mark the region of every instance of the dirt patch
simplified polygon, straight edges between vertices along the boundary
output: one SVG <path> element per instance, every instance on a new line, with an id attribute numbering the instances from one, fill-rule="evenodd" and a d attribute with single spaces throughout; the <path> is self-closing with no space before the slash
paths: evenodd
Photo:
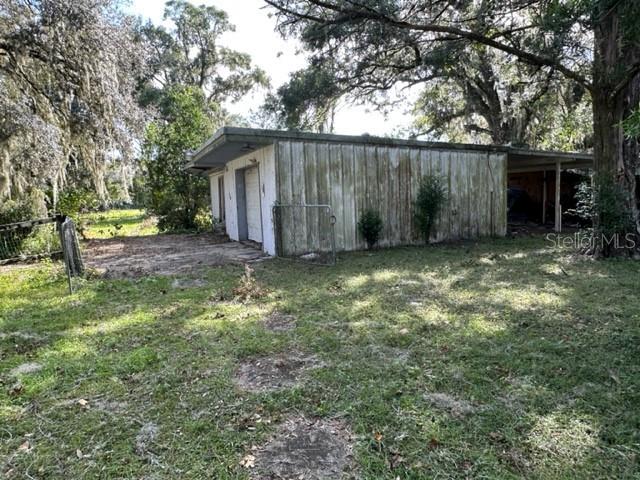
<path id="1" fill-rule="evenodd" d="M 15 331 L 17 332 L 4 333 L 0 333 L 0 340 L 4 340 L 8 339 L 29 341 L 40 342 L 44 341 L 47 337 L 26 332 Z"/>
<path id="2" fill-rule="evenodd" d="M 208 284 L 206 281 L 201 279 L 187 278 L 180 278 L 172 280 L 171 287 L 175 289 L 198 288 L 204 287 Z"/>
<path id="3" fill-rule="evenodd" d="M 429 393 L 424 395 L 424 398 L 436 408 L 446 411 L 456 418 L 463 418 L 470 414 L 475 413 L 481 408 L 465 400 L 457 399 L 445 393 L 439 393 Z"/>
<path id="4" fill-rule="evenodd" d="M 149 275 L 168 275 L 191 274 L 195 268 L 215 266 L 231 263 L 243 263 L 256 261 L 265 257 L 262 251 L 251 246 L 236 242 L 231 242 L 226 236 L 212 233 L 204 234 L 170 234 L 140 237 L 125 237 L 109 239 L 96 239 L 85 242 L 83 255 L 87 267 L 109 278 L 118 278 L 139 277 Z"/>
<path id="5" fill-rule="evenodd" d="M 252 359 L 241 364 L 234 376 L 234 381 L 237 386 L 244 390 L 257 393 L 272 391 L 293 386 L 297 384 L 307 370 L 322 366 L 315 356 L 307 356 L 299 352 L 290 352 L 290 353 Z"/>
<path id="6" fill-rule="evenodd" d="M 293 315 L 287 314 L 281 312 L 275 311 L 263 319 L 263 324 L 266 329 L 273 332 L 285 332 L 290 331 L 296 328 L 296 319 Z"/>
<path id="7" fill-rule="evenodd" d="M 25 375 L 38 372 L 43 369 L 42 365 L 34 362 L 28 362 L 30 363 L 25 363 L 18 366 L 13 369 L 9 372 L 9 375 L 15 377 L 19 375 Z"/>
<path id="8" fill-rule="evenodd" d="M 251 478 L 258 480 L 281 479 L 295 479 L 316 480 L 349 478 L 352 467 L 353 457 L 352 434 L 342 422 L 335 420 L 313 420 L 302 417 L 295 417 L 284 422 L 273 437 L 267 444 L 253 452 L 252 471 Z"/>
<path id="9" fill-rule="evenodd" d="M 104 399 L 96 399 L 92 404 L 94 408 L 103 412 L 107 413 L 116 414 L 120 414 L 126 412 L 128 408 L 128 403 L 121 401 L 116 401 Z"/>
<path id="10" fill-rule="evenodd" d="M 386 364 L 396 363 L 399 364 L 403 364 L 407 363 L 411 355 L 409 350 L 396 347 L 375 345 L 369 345 L 365 351 L 367 356 L 371 358 L 374 361 L 382 362 Z"/>
<path id="11" fill-rule="evenodd" d="M 160 463 L 157 455 L 153 450 L 156 441 L 159 433 L 159 427 L 155 424 L 150 422 L 143 425 L 136 436 L 134 447 L 135 453 L 141 457 L 145 458 L 148 462 L 154 465 L 160 465 Z"/>
<path id="12" fill-rule="evenodd" d="M 35 350 L 41 347 L 46 343 L 47 337 L 27 332 L 23 332 L 17 331 L 18 332 L 0 333 L 0 343 L 4 343 L 6 347 L 19 354 L 26 354 Z"/>

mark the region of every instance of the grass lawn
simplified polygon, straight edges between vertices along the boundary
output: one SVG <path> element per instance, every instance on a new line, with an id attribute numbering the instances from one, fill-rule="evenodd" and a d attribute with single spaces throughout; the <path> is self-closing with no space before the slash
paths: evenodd
<path id="1" fill-rule="evenodd" d="M 255 278 L 267 294 L 244 303 L 232 298 L 242 272 L 241 267 L 225 266 L 194 274 L 197 283 L 160 277 L 129 280 L 88 279 L 74 296 L 67 295 L 65 280 L 56 264 L 0 271 L 0 462 L 4 478 L 249 478 L 253 470 L 240 463 L 254 446 L 261 446 L 285 419 L 298 415 L 341 420 L 353 431 L 354 475 L 367 479 L 528 478 L 640 478 L 640 263 L 628 261 L 592 261 L 548 248 L 543 239 L 501 240 L 465 245 L 412 248 L 341 255 L 337 267 L 314 267 L 277 259 L 255 265 Z M 320 366 L 307 372 L 298 385 L 276 391 L 246 393 L 231 381 L 238 365 L 249 359 L 294 351 L 316 355 Z M 292 314 L 298 327 L 285 333 L 267 330 L 261 320 L 272 311 Z M 140 447 L 146 435 L 154 441 Z"/>
<path id="2" fill-rule="evenodd" d="M 85 237 L 89 239 L 94 239 L 109 238 L 121 236 L 142 236 L 153 235 L 158 233 L 156 222 L 154 218 L 147 215 L 144 210 L 136 209 L 116 209 L 104 212 L 95 212 L 83 215 L 82 220 Z"/>

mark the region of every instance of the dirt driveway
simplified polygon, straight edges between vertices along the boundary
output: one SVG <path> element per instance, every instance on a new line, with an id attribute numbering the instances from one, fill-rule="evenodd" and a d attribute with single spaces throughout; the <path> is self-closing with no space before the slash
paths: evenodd
<path id="1" fill-rule="evenodd" d="M 110 278 L 135 277 L 150 275 L 164 275 L 187 274 L 201 267 L 220 265 L 230 263 L 243 263 L 256 261 L 266 257 L 261 250 L 250 245 L 229 241 L 227 237 L 211 233 L 205 234 L 172 234 L 138 237 L 125 237 L 109 239 L 89 240 L 83 244 L 83 255 L 86 266 Z"/>

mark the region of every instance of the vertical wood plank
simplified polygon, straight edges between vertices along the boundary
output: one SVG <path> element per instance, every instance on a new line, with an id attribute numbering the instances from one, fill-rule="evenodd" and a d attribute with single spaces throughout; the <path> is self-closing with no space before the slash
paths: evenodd
<path id="1" fill-rule="evenodd" d="M 293 205 L 303 205 L 305 201 L 304 148 L 304 142 L 291 142 L 292 177 Z M 292 210 L 294 225 L 294 231 L 295 251 L 297 255 L 303 254 L 308 252 L 306 223 L 306 214 L 303 208 L 295 207 Z"/>
<path id="2" fill-rule="evenodd" d="M 486 179 L 483 191 L 483 196 L 484 196 L 482 204 L 483 212 L 483 224 L 482 235 L 487 236 L 491 235 L 491 191 L 495 189 L 494 184 L 495 180 L 491 168 L 491 154 L 488 152 L 483 160 L 483 172 L 482 176 Z"/>
<path id="3" fill-rule="evenodd" d="M 403 148 L 400 152 L 400 164 L 399 168 L 400 176 L 400 189 L 399 194 L 400 206 L 399 210 L 400 214 L 400 243 L 406 245 L 410 243 L 411 239 L 411 166 L 411 150 L 407 148 Z"/>
<path id="4" fill-rule="evenodd" d="M 451 204 L 449 192 L 450 187 L 449 170 L 449 152 L 437 150 L 432 150 L 428 152 L 426 166 L 428 175 L 433 175 L 439 178 L 447 192 L 447 199 L 438 217 L 434 226 L 435 231 L 432 235 L 431 241 L 439 242 L 449 238 L 451 210 Z"/>
<path id="5" fill-rule="evenodd" d="M 329 186 L 331 203 L 336 219 L 335 230 L 336 250 L 341 251 L 345 249 L 344 211 L 342 199 L 342 153 L 340 144 L 329 144 L 329 157 L 330 182 Z"/>
<path id="6" fill-rule="evenodd" d="M 500 183 L 497 188 L 496 196 L 496 200 L 499 204 L 500 215 L 499 220 L 499 226 L 495 235 L 505 236 L 507 232 L 507 192 L 508 186 L 507 153 L 502 154 L 496 154 L 497 163 L 498 163 L 502 178 Z"/>
<path id="7" fill-rule="evenodd" d="M 356 215 L 355 196 L 354 157 L 354 145 L 341 145 L 343 179 L 342 177 L 342 200 L 344 224 L 344 250 L 351 251 L 356 249 Z"/>
<path id="8" fill-rule="evenodd" d="M 309 205 L 313 205 L 318 203 L 317 185 L 317 169 L 316 146 L 315 142 L 305 142 L 304 147 L 304 166 L 305 188 L 305 202 Z M 318 251 L 320 247 L 319 244 L 319 211 L 315 208 L 307 208 L 305 212 L 306 218 L 307 244 L 309 251 Z"/>
<path id="9" fill-rule="evenodd" d="M 292 203 L 293 199 L 291 176 L 292 167 L 291 166 L 291 146 L 289 142 L 281 141 L 278 144 L 278 163 L 277 168 L 279 180 L 279 193 L 280 203 L 286 205 Z M 285 208 L 279 209 L 280 223 L 279 233 L 280 239 L 279 243 L 283 255 L 287 256 L 294 254 L 293 219 L 291 209 Z"/>
<path id="10" fill-rule="evenodd" d="M 487 167 L 488 153 L 484 153 L 479 156 L 477 162 L 477 170 L 476 179 L 482 179 L 478 181 L 476 192 L 476 196 L 478 208 L 478 217 L 477 221 L 478 231 L 478 236 L 486 236 L 487 234 L 488 219 L 487 210 L 487 201 L 491 184 L 491 179 Z"/>
<path id="11" fill-rule="evenodd" d="M 449 222 L 450 228 L 450 239 L 456 239 L 460 238 L 460 216 L 459 212 L 460 208 L 459 201 L 458 180 L 459 176 L 459 152 L 455 151 L 449 152 L 450 163 L 449 186 L 450 190 L 451 206 Z"/>
<path id="12" fill-rule="evenodd" d="M 359 218 L 364 209 L 367 207 L 367 165 L 366 150 L 364 145 L 356 145 L 354 148 L 354 165 L 355 187 L 355 201 L 356 225 Z M 357 231 L 356 244 L 358 249 L 362 249 L 366 248 L 366 243 L 363 237 Z"/>
<path id="13" fill-rule="evenodd" d="M 319 204 L 331 205 L 329 162 L 329 148 L 327 143 L 317 143 L 316 146 L 317 199 Z M 328 252 L 331 248 L 330 227 L 330 218 L 326 211 L 319 212 L 320 217 L 319 222 L 319 236 L 318 240 L 320 245 L 320 250 Z"/>
<path id="14" fill-rule="evenodd" d="M 388 235 L 389 245 L 394 246 L 400 244 L 401 239 L 400 234 L 400 213 L 401 209 L 400 200 L 400 148 L 389 148 L 388 178 L 387 209 L 389 229 Z"/>
<path id="15" fill-rule="evenodd" d="M 474 154 L 471 152 L 461 152 L 461 176 L 460 181 L 461 199 L 462 199 L 461 203 L 463 211 L 462 220 L 462 237 L 467 239 L 472 237 L 472 219 L 471 196 L 471 186 L 470 165 L 473 161 Z"/>
<path id="16" fill-rule="evenodd" d="M 414 206 L 416 199 L 420 180 L 422 177 L 422 159 L 425 154 L 426 150 L 411 149 L 411 169 L 410 173 L 411 179 L 410 206 L 409 211 L 410 219 L 409 217 L 410 225 L 410 235 L 409 242 L 414 245 L 420 239 L 415 224 L 415 210 Z"/>
<path id="17" fill-rule="evenodd" d="M 489 221 L 490 225 L 490 235 L 502 235 L 503 225 L 506 233 L 506 188 L 503 187 L 505 181 L 504 174 L 506 160 L 503 164 L 503 154 L 492 154 L 489 158 L 489 162 L 493 179 L 493 183 L 489 190 L 493 189 L 493 195 L 490 194 L 489 202 L 490 204 L 490 217 Z"/>
<path id="18" fill-rule="evenodd" d="M 460 152 L 459 173 L 459 180 L 458 187 L 460 192 L 461 226 L 460 238 L 469 238 L 469 234 L 470 228 L 469 224 L 470 220 L 469 191 L 467 180 L 467 166 L 469 157 L 469 153 L 465 152 Z"/>
<path id="19" fill-rule="evenodd" d="M 376 147 L 370 146 L 365 147 L 366 163 L 366 171 L 367 177 L 366 184 L 367 188 L 366 195 L 366 202 L 367 208 L 371 208 L 380 212 L 379 197 L 378 166 L 378 151 Z"/>
<path id="20" fill-rule="evenodd" d="M 470 189 L 469 195 L 470 201 L 470 232 L 471 238 L 479 238 L 480 220 L 480 209 L 479 205 L 480 197 L 480 187 L 486 183 L 486 179 L 479 177 L 479 169 L 483 154 L 482 152 L 473 152 L 467 167 Z"/>
<path id="21" fill-rule="evenodd" d="M 434 160 L 435 169 L 434 173 L 438 175 L 444 185 L 447 192 L 452 188 L 455 192 L 455 187 L 451 181 L 452 170 L 455 165 L 455 158 L 451 151 L 437 151 L 437 156 Z M 449 193 L 446 194 L 448 199 L 442 212 L 441 227 L 437 233 L 436 241 L 444 241 L 452 238 L 452 222 L 456 221 L 456 212 L 454 211 L 455 199 L 451 202 Z"/>
<path id="22" fill-rule="evenodd" d="M 384 224 L 381 234 L 380 242 L 380 246 L 387 247 L 391 244 L 391 239 L 389 199 L 389 178 L 390 174 L 389 159 L 390 155 L 388 147 L 378 147 L 378 160 L 377 164 L 378 178 L 378 208 Z"/>

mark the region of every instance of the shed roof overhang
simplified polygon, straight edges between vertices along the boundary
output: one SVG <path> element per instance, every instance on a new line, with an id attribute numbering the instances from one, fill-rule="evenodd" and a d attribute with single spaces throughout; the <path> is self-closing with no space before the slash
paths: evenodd
<path id="1" fill-rule="evenodd" d="M 547 151 L 543 151 L 515 148 L 510 148 L 508 158 L 508 172 L 513 173 L 534 172 L 554 170 L 558 167 L 563 170 L 570 169 L 593 169 L 593 155 L 586 153 Z"/>
<path id="2" fill-rule="evenodd" d="M 332 143 L 359 144 L 442 150 L 478 151 L 490 153 L 508 153 L 508 168 L 510 172 L 550 170 L 554 169 L 559 159 L 563 168 L 590 168 L 593 163 L 592 155 L 587 154 L 531 150 L 497 145 L 482 145 L 395 139 L 366 135 L 356 136 L 273 130 L 227 127 L 220 129 L 198 149 L 186 154 L 186 170 L 196 174 L 203 174 L 221 169 L 230 161 L 263 147 L 274 143 L 279 140 L 300 141 L 310 141 Z"/>

